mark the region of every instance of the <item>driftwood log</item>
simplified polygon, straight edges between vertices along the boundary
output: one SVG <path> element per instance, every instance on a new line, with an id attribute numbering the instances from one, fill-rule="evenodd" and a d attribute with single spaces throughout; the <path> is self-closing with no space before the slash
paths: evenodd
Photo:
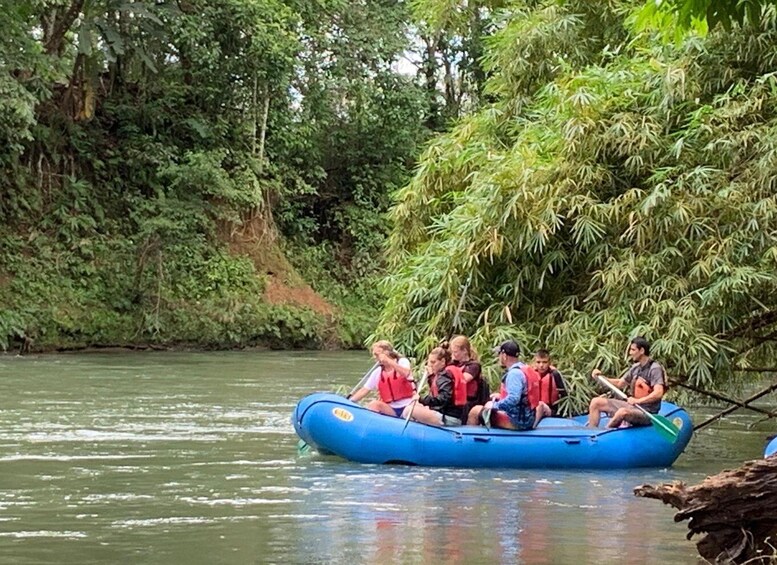
<path id="1" fill-rule="evenodd" d="M 697 550 L 703 558 L 712 563 L 777 563 L 775 548 L 777 544 L 777 455 L 764 459 L 749 461 L 737 469 L 723 471 L 716 475 L 708 477 L 700 484 L 689 487 L 679 481 L 658 486 L 643 485 L 634 489 L 635 496 L 658 499 L 679 510 L 674 517 L 676 522 L 689 519 L 687 539 L 698 534 L 707 534 L 697 542 Z"/>

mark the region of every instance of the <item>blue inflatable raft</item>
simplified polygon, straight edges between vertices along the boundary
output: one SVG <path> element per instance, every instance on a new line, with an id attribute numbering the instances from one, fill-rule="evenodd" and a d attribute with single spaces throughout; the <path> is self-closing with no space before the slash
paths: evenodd
<path id="1" fill-rule="evenodd" d="M 690 441 L 693 429 L 691 420 L 686 411 L 671 403 L 662 403 L 661 413 L 680 431 L 674 441 L 668 440 L 652 426 L 611 429 L 585 427 L 586 417 L 544 419 L 535 430 L 520 432 L 473 426 L 441 427 L 412 422 L 405 427 L 405 420 L 374 413 L 340 396 L 328 393 L 314 393 L 300 400 L 292 415 L 293 425 L 300 438 L 322 453 L 333 454 L 354 462 L 378 464 L 400 464 L 449 467 L 603 469 L 671 466 Z"/>
<path id="2" fill-rule="evenodd" d="M 764 454 L 764 458 L 777 454 L 777 436 L 772 438 L 770 442 L 766 446 Z"/>

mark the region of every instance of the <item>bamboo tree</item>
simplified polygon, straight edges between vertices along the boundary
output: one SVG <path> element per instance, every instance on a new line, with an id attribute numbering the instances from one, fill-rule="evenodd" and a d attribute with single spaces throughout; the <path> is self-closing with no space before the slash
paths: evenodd
<path id="1" fill-rule="evenodd" d="M 575 10 L 580 4 L 516 4 L 507 25 L 490 41 L 485 59 L 492 76 L 485 88 L 499 98 L 494 105 L 468 117 L 429 145 L 410 184 L 400 191 L 392 214 L 396 227 L 390 237 L 392 268 L 384 283 L 389 297 L 377 332 L 408 348 L 421 348 L 444 332 L 455 292 L 469 268 L 477 272 L 465 318 L 469 331 L 483 349 L 510 334 L 528 348 L 547 346 L 580 376 L 596 365 L 612 370 L 623 365 L 622 346 L 630 336 L 643 335 L 653 342 L 655 355 L 699 387 L 730 379 L 731 367 L 769 361 L 777 343 L 777 233 L 772 228 L 776 212 L 774 159 L 777 154 L 777 87 L 769 61 L 777 51 L 772 15 L 733 34 L 718 30 L 703 40 L 691 36 L 680 45 L 659 45 L 649 33 L 631 37 L 608 30 L 581 42 L 574 40 L 588 32 L 595 13 Z M 613 18 L 623 6 L 613 5 L 615 14 L 600 6 L 600 18 Z M 605 37 L 622 39 L 619 43 L 605 43 Z"/>

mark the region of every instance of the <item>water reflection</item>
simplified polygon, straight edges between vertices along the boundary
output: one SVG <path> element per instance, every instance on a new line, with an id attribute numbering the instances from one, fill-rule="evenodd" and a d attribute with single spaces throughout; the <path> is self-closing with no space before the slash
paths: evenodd
<path id="1" fill-rule="evenodd" d="M 361 353 L 247 353 L 70 355 L 20 359 L 0 357 L 4 389 L 0 399 L 0 563 L 104 563 L 108 562 L 229 563 L 545 563 L 697 563 L 693 546 L 684 540 L 685 526 L 672 523 L 672 509 L 631 495 L 635 485 L 680 479 L 692 482 L 763 453 L 763 426 L 752 431 L 733 418 L 697 436 L 672 470 L 657 469 L 605 472 L 436 469 L 358 465 L 314 454 L 298 455 L 289 417 L 296 400 L 311 391 L 353 386 L 371 362 Z"/>
<path id="2" fill-rule="evenodd" d="M 290 516 L 297 516 L 306 537 L 296 542 L 296 552 L 304 553 L 313 541 L 317 557 L 334 560 L 356 560 L 361 563 L 565 563 L 569 562 L 636 563 L 665 561 L 695 563 L 693 547 L 685 542 L 679 529 L 673 538 L 665 534 L 671 527 L 671 510 L 632 496 L 635 476 L 621 473 L 578 473 L 519 471 L 456 470 L 361 466 L 370 472 L 337 472 L 332 475 L 308 475 L 300 480 L 309 494 L 295 506 Z M 331 462 L 330 467 L 341 469 L 349 465 Z"/>

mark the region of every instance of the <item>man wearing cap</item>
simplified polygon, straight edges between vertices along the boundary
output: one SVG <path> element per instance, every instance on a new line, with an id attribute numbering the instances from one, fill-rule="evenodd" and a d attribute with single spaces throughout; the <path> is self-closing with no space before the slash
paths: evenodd
<path id="1" fill-rule="evenodd" d="M 517 343 L 512 340 L 507 340 L 493 350 L 498 358 L 500 365 L 508 370 L 502 378 L 501 390 L 499 394 L 492 395 L 492 399 L 483 406 L 474 406 L 469 413 L 467 424 L 472 425 L 478 425 L 481 421 L 481 416 L 487 416 L 489 421 L 485 424 L 492 424 L 496 427 L 508 429 L 527 430 L 536 427 L 536 423 L 545 415 L 550 414 L 550 409 L 543 403 L 538 403 L 536 408 L 532 408 L 529 395 L 532 386 L 538 394 L 538 376 L 531 383 L 527 375 L 536 376 L 536 372 L 530 367 L 519 361 L 520 349 Z"/>

